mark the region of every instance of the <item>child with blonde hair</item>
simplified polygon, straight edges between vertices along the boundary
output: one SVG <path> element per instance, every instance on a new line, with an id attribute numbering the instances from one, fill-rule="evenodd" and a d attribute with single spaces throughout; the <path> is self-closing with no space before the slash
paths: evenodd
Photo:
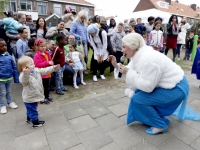
<path id="1" fill-rule="evenodd" d="M 22 98 L 24 102 L 27 112 L 27 123 L 31 123 L 31 121 L 33 125 L 32 126 L 33 128 L 37 128 L 43 126 L 45 123 L 45 121 L 39 121 L 37 108 L 38 102 L 43 101 L 44 99 L 44 93 L 42 81 L 42 76 L 53 72 L 60 68 L 60 65 L 56 65 L 45 68 L 35 68 L 35 66 L 32 58 L 27 56 L 22 56 L 18 61 L 18 70 L 20 73 L 19 81 L 23 86 L 22 94 Z"/>

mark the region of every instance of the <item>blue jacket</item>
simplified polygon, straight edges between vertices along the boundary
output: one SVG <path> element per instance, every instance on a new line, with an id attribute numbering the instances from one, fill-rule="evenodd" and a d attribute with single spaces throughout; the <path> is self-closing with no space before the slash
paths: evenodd
<path id="1" fill-rule="evenodd" d="M 196 74 L 196 77 L 199 81 L 200 79 L 200 47 L 198 47 L 197 50 L 195 58 L 193 64 L 191 72 L 192 74 Z"/>
<path id="2" fill-rule="evenodd" d="M 135 27 L 135 32 L 141 35 L 142 35 L 142 33 L 146 31 L 146 28 L 145 28 L 143 23 L 139 24 L 138 23 Z"/>
<path id="3" fill-rule="evenodd" d="M 87 27 L 85 26 L 83 25 L 85 24 L 78 23 L 76 20 L 74 23 L 73 21 L 71 28 L 70 29 L 70 33 L 75 35 L 77 39 L 78 38 L 82 37 L 82 43 L 86 43 L 90 41 L 89 38 L 87 31 Z"/>
<path id="4" fill-rule="evenodd" d="M 19 83 L 19 76 L 16 66 L 12 57 L 7 51 L 5 54 L 5 55 L 0 54 L 0 78 L 3 79 L 14 77 L 14 81 L 15 83 Z"/>
<path id="5" fill-rule="evenodd" d="M 17 55 L 18 60 L 21 56 L 25 55 L 27 50 L 29 50 L 28 43 L 28 41 L 26 40 L 19 39 L 16 43 Z"/>
<path id="6" fill-rule="evenodd" d="M 23 24 L 21 24 L 17 21 L 13 19 L 15 18 L 10 17 L 9 18 L 5 18 L 3 19 L 4 29 L 10 33 L 14 34 L 18 34 L 18 29 L 23 26 L 21 25 Z"/>

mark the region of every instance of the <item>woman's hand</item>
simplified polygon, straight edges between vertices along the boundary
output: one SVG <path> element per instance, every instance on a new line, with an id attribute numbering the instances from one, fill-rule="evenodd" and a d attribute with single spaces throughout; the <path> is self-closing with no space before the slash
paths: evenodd
<path id="1" fill-rule="evenodd" d="M 102 64 L 103 60 L 104 56 L 102 56 L 104 55 L 100 56 L 100 61 Z"/>
<path id="2" fill-rule="evenodd" d="M 126 74 L 128 71 L 130 69 L 121 64 L 119 64 L 119 70 L 122 74 Z"/>
<path id="3" fill-rule="evenodd" d="M 101 57 L 99 54 L 97 57 L 97 62 L 100 63 Z"/>
<path id="4" fill-rule="evenodd" d="M 116 59 L 116 57 L 112 55 L 109 55 L 108 57 L 108 61 L 110 61 L 115 68 L 118 69 L 119 66 L 118 65 Z"/>
<path id="5" fill-rule="evenodd" d="M 58 31 L 56 30 L 52 33 L 55 35 L 59 34 L 58 33 Z"/>

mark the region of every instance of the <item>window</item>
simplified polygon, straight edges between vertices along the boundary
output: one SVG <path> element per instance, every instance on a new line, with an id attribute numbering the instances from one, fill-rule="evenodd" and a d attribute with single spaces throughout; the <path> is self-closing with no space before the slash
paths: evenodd
<path id="1" fill-rule="evenodd" d="M 15 12 L 16 12 L 16 0 L 9 0 L 8 3 L 7 8 L 5 8 L 5 11 L 10 11 L 8 10 Z"/>
<path id="2" fill-rule="evenodd" d="M 90 14 L 90 12 L 89 8 L 82 7 L 81 10 L 84 10 L 86 12 L 87 16 L 87 18 Z"/>
<path id="3" fill-rule="evenodd" d="M 70 5 L 66 5 L 66 8 L 70 8 L 69 7 L 74 11 L 76 12 L 76 6 Z"/>
<path id="4" fill-rule="evenodd" d="M 183 11 L 185 10 L 181 8 L 180 10 Z"/>
<path id="5" fill-rule="evenodd" d="M 54 4 L 54 13 L 58 14 L 59 15 L 63 14 L 62 13 L 62 8 L 61 4 Z"/>
<path id="6" fill-rule="evenodd" d="M 47 13 L 47 3 L 45 2 L 37 2 L 38 6 L 38 14 L 41 15 L 46 15 Z"/>
<path id="7" fill-rule="evenodd" d="M 28 11 L 32 10 L 32 1 L 28 0 L 20 0 L 20 9 L 23 10 L 30 10 Z"/>
<path id="8" fill-rule="evenodd" d="M 161 1 L 157 2 L 158 5 L 163 8 L 168 8 L 169 4 L 165 2 Z"/>

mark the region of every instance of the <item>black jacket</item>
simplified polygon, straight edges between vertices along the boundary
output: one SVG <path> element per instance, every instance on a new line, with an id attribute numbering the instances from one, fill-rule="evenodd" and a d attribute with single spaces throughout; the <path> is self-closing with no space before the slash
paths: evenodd
<path id="1" fill-rule="evenodd" d="M 186 48 L 188 49 L 192 49 L 193 48 L 193 44 L 194 38 L 187 38 L 186 43 Z"/>

